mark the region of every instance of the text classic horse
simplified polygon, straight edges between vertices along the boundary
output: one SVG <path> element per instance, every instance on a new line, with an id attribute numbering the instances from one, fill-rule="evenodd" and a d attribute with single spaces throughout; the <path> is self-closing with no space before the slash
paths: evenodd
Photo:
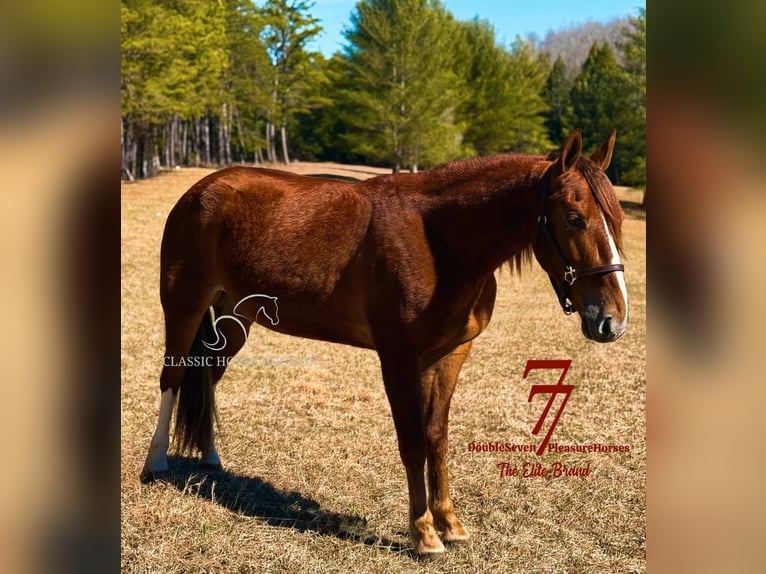
<path id="1" fill-rule="evenodd" d="M 142 474 L 145 480 L 166 469 L 171 415 L 179 393 L 175 436 L 181 449 L 198 448 L 204 465 L 220 466 L 213 433 L 214 388 L 224 373 L 226 360 L 184 362 L 183 357 L 231 358 L 241 348 L 253 321 L 282 333 L 374 349 L 378 354 L 409 488 L 409 530 L 417 554 L 444 552 L 443 542 L 466 540 L 468 533 L 457 518 L 449 493 L 446 458 L 448 413 L 458 375 L 476 337 L 489 325 L 497 290 L 493 272 L 504 263 L 536 259 L 549 276 L 564 311 L 580 314 L 583 335 L 598 342 L 614 341 L 626 331 L 628 314 L 627 292 L 620 260 L 622 211 L 604 170 L 610 162 L 616 134 L 588 158 L 583 155 L 579 129 L 568 137 L 559 154 L 551 156 L 503 155 L 459 161 L 416 174 L 385 175 L 357 183 L 301 176 L 268 169 L 232 167 L 207 176 L 186 192 L 169 214 L 162 241 L 160 295 L 165 317 L 166 339 L 165 361 L 160 380 L 161 398 L 159 420 Z"/>

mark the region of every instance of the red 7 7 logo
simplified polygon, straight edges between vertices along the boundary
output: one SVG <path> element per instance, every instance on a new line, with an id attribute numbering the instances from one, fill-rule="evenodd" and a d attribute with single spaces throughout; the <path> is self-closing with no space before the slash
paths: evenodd
<path id="1" fill-rule="evenodd" d="M 549 394 L 551 395 L 539 419 L 532 432 L 533 435 L 538 435 L 541 429 L 543 422 L 546 418 L 557 394 L 564 394 L 563 400 L 543 441 L 538 448 L 536 452 L 538 456 L 543 453 L 551 437 L 571 393 L 575 385 L 564 385 L 563 381 L 567 373 L 572 361 L 571 360 L 528 360 L 523 376 L 525 380 L 532 369 L 562 369 L 561 375 L 556 385 L 532 385 L 528 401 L 531 402 L 534 395 L 541 394 Z"/>

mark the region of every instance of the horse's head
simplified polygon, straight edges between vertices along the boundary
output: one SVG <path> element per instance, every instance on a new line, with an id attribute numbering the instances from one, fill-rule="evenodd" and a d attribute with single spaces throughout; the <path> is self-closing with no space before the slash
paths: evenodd
<path id="1" fill-rule="evenodd" d="M 614 341 L 626 332 L 628 317 L 628 297 L 620 256 L 623 213 L 611 184 L 604 172 L 610 162 L 615 140 L 614 131 L 606 143 L 589 157 L 582 155 L 582 137 L 577 129 L 566 141 L 544 176 L 542 198 L 534 250 L 537 260 L 548 274 L 566 314 L 577 311 L 581 318 L 582 331 L 586 337 L 599 342 Z"/>

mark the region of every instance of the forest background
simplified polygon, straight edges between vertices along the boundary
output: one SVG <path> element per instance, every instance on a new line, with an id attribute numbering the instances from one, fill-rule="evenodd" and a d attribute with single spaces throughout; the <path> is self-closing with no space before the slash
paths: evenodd
<path id="1" fill-rule="evenodd" d="M 634 16 L 604 24 L 593 22 L 548 33 L 544 39 L 517 37 L 509 46 L 498 43 L 492 24 L 485 20 L 458 21 L 439 0 L 360 0 L 351 15 L 343 47 L 330 58 L 308 48 L 322 28 L 309 0 L 267 0 L 259 6 L 248 0 L 121 0 L 122 178 L 141 179 L 175 166 L 215 166 L 236 163 L 289 163 L 296 160 L 353 163 L 418 171 L 453 159 L 499 153 L 545 153 L 557 148 L 571 128 L 581 127 L 586 144 L 597 145 L 616 127 L 619 141 L 609 173 L 613 183 L 643 187 L 646 179 L 646 10 L 640 7 Z"/>

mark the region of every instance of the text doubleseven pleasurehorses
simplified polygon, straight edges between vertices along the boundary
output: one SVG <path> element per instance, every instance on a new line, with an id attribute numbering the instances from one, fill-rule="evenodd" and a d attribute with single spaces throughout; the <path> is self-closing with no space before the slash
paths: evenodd
<path id="1" fill-rule="evenodd" d="M 161 400 L 159 418 L 142 475 L 146 480 L 166 470 L 170 420 L 179 393 L 175 438 L 182 449 L 199 448 L 203 465 L 221 466 L 214 444 L 214 392 L 229 359 L 242 347 L 253 321 L 282 333 L 374 349 L 379 356 L 409 490 L 409 531 L 417 554 L 444 552 L 444 543 L 468 538 L 450 499 L 446 459 L 449 406 L 458 375 L 475 339 L 490 322 L 496 295 L 494 271 L 507 261 L 518 266 L 533 255 L 548 275 L 565 313 L 578 312 L 584 336 L 599 342 L 614 341 L 626 331 L 628 314 L 627 292 L 620 258 L 622 210 L 604 170 L 610 162 L 616 134 L 589 157 L 583 155 L 580 130 L 571 133 L 559 153 L 551 156 L 503 155 L 458 161 L 420 173 L 387 175 L 356 183 L 301 176 L 268 169 L 232 167 L 207 176 L 186 192 L 169 214 L 162 241 L 160 295 L 165 317 L 166 340 L 165 361 L 160 380 Z M 202 354 L 223 360 L 190 362 L 181 359 Z M 215 318 L 228 315 L 239 320 L 215 322 Z M 226 345 L 211 345 L 225 337 Z"/>

